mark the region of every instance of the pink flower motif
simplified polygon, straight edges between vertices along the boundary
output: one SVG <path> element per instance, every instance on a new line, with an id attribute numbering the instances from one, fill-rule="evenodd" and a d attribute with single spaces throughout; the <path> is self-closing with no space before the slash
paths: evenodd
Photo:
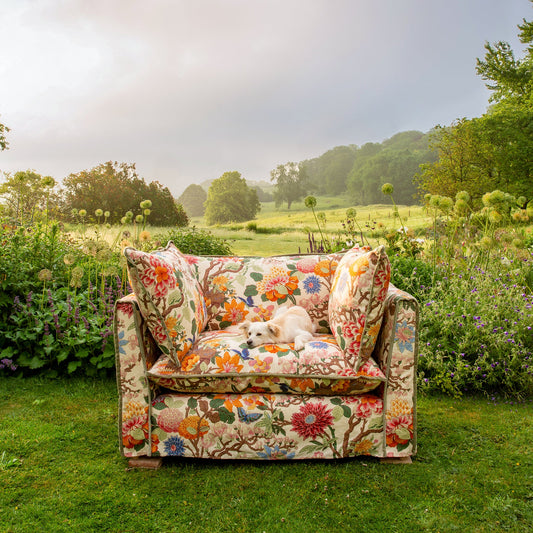
<path id="1" fill-rule="evenodd" d="M 176 277 L 170 266 L 156 256 L 150 254 L 149 259 L 150 267 L 143 271 L 140 275 L 140 279 L 145 287 L 153 287 L 154 293 L 156 297 L 161 298 L 167 295 L 168 291 L 174 289 L 176 286 Z"/>
<path id="2" fill-rule="evenodd" d="M 300 408 L 299 412 L 295 413 L 291 418 L 292 428 L 299 435 L 304 438 L 315 438 L 324 433 L 328 426 L 332 424 L 334 420 L 330 410 L 323 403 L 308 403 Z"/>
<path id="3" fill-rule="evenodd" d="M 296 263 L 296 266 L 297 270 L 303 273 L 310 273 L 314 272 L 314 269 L 317 262 L 316 257 L 307 257 L 300 260 Z"/>
<path id="4" fill-rule="evenodd" d="M 372 396 L 361 396 L 360 401 L 356 408 L 356 413 L 358 417 L 363 418 L 367 418 L 374 414 L 380 414 L 383 410 L 383 406 L 382 402 L 379 398 Z"/>

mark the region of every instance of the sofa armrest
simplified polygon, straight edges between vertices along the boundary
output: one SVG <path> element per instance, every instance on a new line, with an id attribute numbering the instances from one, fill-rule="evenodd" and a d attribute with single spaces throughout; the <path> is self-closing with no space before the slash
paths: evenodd
<path id="1" fill-rule="evenodd" d="M 387 427 L 386 436 L 386 452 L 395 455 L 414 455 L 416 451 L 416 389 L 417 373 L 419 308 L 417 300 L 411 295 L 390 285 L 387 296 L 384 316 L 382 326 L 374 352 L 374 358 L 386 376 L 386 381 L 384 385 L 384 423 Z"/>
<path id="2" fill-rule="evenodd" d="M 158 350 L 144 322 L 135 296 L 131 294 L 115 302 L 114 328 L 117 386 L 119 394 L 119 432 L 122 454 L 126 456 L 151 455 L 151 432 L 150 428 L 151 402 L 151 396 L 150 385 L 145 372 L 153 365 L 158 355 Z"/>

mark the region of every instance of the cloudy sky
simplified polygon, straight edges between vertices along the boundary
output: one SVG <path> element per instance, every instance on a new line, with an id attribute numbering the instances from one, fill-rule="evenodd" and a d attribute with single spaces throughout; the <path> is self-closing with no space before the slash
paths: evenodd
<path id="1" fill-rule="evenodd" d="M 316 157 L 337 145 L 382 141 L 400 131 L 415 129 L 426 131 L 436 124 L 448 124 L 456 118 L 479 116 L 488 108 L 488 92 L 475 72 L 475 57 L 483 57 L 485 41 L 507 40 L 520 54 L 516 25 L 524 18 L 531 20 L 533 9 L 527 0 L 16 0 L 1 0 L 0 121 L 11 128 L 8 151 L 0 152 L 0 171 L 33 170 L 58 179 L 109 160 L 136 163 L 139 174 L 148 181 L 159 180 L 178 196 L 187 185 L 218 177 L 227 170 L 239 170 L 246 179 L 263 180 L 280 163 Z"/>

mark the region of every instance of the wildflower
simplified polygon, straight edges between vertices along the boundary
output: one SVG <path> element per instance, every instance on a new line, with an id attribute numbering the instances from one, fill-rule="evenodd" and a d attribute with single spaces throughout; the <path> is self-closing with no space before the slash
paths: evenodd
<path id="1" fill-rule="evenodd" d="M 87 211 L 84 209 L 80 209 L 78 213 L 80 217 L 84 218 L 87 215 Z"/>
<path id="2" fill-rule="evenodd" d="M 141 210 L 142 209 L 148 209 L 152 207 L 152 202 L 149 200 L 145 200 L 140 203 Z"/>
<path id="3" fill-rule="evenodd" d="M 139 235 L 139 240 L 142 242 L 147 242 L 151 239 L 151 235 L 147 230 L 143 230 Z"/>
<path id="4" fill-rule="evenodd" d="M 135 222 L 139 224 L 143 222 L 143 216 L 141 215 L 137 215 L 135 218 Z"/>
<path id="5" fill-rule="evenodd" d="M 382 187 L 381 192 L 382 190 L 382 193 L 389 196 L 393 194 L 394 190 L 394 188 L 392 184 L 390 183 L 385 183 Z"/>
<path id="6" fill-rule="evenodd" d="M 52 273 L 50 270 L 46 269 L 42 269 L 38 274 L 38 279 L 44 282 L 53 280 L 52 279 Z"/>
<path id="7" fill-rule="evenodd" d="M 70 254 L 66 254 L 63 259 L 64 263 L 68 266 L 73 264 L 75 262 L 75 258 L 74 255 Z"/>
<path id="8" fill-rule="evenodd" d="M 103 210 L 101 209 L 96 209 L 95 212 L 96 217 L 98 217 L 98 218 L 102 216 L 103 216 Z"/>

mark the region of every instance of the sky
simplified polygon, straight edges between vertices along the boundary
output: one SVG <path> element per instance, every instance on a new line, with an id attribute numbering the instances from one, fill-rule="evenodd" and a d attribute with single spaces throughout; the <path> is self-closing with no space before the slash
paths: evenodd
<path id="1" fill-rule="evenodd" d="M 13 0 L 0 1 L 0 34 L 2 42 L 0 65 L 0 122 L 9 127 L 9 149 L 0 153 L 0 172 L 13 172 L 30 169 L 58 179 L 108 161 L 135 163 L 139 175 L 148 182 L 158 180 L 177 197 L 190 184 L 220 177 L 224 172 L 237 170 L 248 180 L 270 180 L 270 173 L 278 164 L 317 157 L 335 146 L 383 141 L 398 132 L 409 130 L 427 131 L 437 124 L 448 125 L 456 118 L 480 116 L 487 110 L 489 92 L 475 71 L 476 57 L 483 58 L 485 42 L 508 41 L 519 57 L 523 49 L 517 39 L 517 23 L 533 18 L 532 4 L 525 0 Z"/>

